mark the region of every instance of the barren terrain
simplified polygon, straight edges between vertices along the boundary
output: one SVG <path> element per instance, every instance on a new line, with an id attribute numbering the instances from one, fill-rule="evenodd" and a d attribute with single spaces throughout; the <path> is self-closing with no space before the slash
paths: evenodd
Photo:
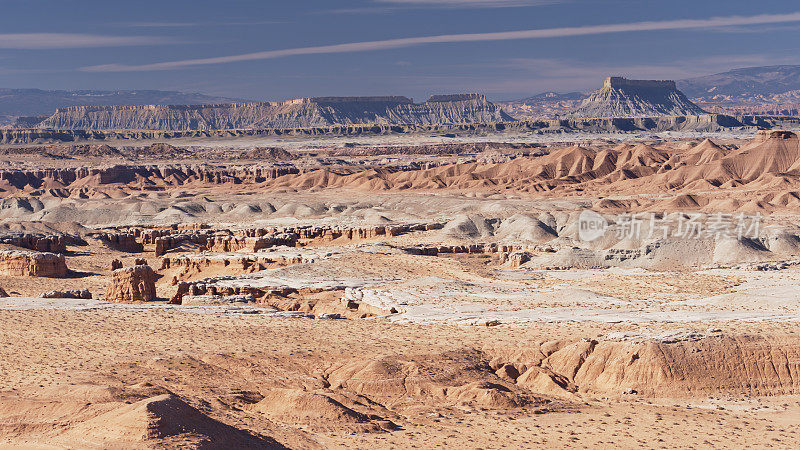
<path id="1" fill-rule="evenodd" d="M 562 447 L 685 448 L 797 447 L 800 421 L 800 211 L 800 140 L 792 131 L 741 132 L 700 136 L 606 136 L 564 143 L 555 138 L 507 140 L 501 135 L 450 138 L 263 138 L 167 139 L 0 146 L 0 359 L 0 447 L 145 448 L 515 448 Z M 589 223 L 604 226 L 599 235 L 587 235 Z"/>

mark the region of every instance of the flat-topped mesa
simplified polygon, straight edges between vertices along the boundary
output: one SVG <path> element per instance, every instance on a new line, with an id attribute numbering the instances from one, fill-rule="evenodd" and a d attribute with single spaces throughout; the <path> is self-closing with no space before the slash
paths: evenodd
<path id="1" fill-rule="evenodd" d="M 480 94 L 434 96 L 427 102 L 415 104 L 411 98 L 400 96 L 348 97 L 324 97 L 304 98 L 279 102 L 256 102 L 204 105 L 87 106 L 71 107 L 58 109 L 55 114 L 39 123 L 36 127 L 58 130 L 158 130 L 171 131 L 210 130 L 291 129 L 333 126 L 374 125 L 419 125 L 465 123 L 494 123 L 514 120 L 498 106 L 489 102 Z"/>
<path id="2" fill-rule="evenodd" d="M 403 96 L 364 96 L 362 97 L 315 97 L 304 99 L 302 100 L 307 100 L 308 102 L 340 104 L 345 103 L 381 103 L 404 104 L 413 104 L 413 99 Z"/>
<path id="3" fill-rule="evenodd" d="M 200 109 L 226 109 L 249 108 L 272 108 L 320 103 L 342 104 L 351 103 L 374 103 L 397 104 L 413 104 L 413 99 L 402 96 L 367 96 L 363 97 L 307 97 L 281 101 L 243 102 L 212 104 L 172 105 L 109 105 L 75 106 L 57 108 L 55 113 L 81 112 L 85 113 L 109 111 L 148 111 L 175 110 L 190 111 Z"/>
<path id="4" fill-rule="evenodd" d="M 477 93 L 470 93 L 466 94 L 459 94 L 437 95 L 433 95 L 428 99 L 426 103 L 445 102 L 477 101 L 482 102 L 486 101 L 485 95 Z"/>
<path id="5" fill-rule="evenodd" d="M 678 90 L 675 82 L 668 80 L 630 80 L 620 77 L 607 77 L 604 82 L 604 86 L 599 90 L 594 92 L 575 109 L 566 116 L 576 118 L 644 118 L 693 116 L 707 114 L 704 110 L 693 103 L 682 93 Z"/>
<path id="6" fill-rule="evenodd" d="M 677 88 L 676 82 L 671 80 L 630 80 L 623 77 L 607 77 L 604 82 L 604 88 L 611 88 L 623 89 L 628 88 L 648 88 L 663 89 L 676 90 Z"/>

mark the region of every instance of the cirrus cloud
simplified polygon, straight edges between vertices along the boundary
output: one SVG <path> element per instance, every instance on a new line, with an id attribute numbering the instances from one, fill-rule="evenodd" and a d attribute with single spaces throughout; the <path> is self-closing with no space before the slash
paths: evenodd
<path id="1" fill-rule="evenodd" d="M 153 45 L 168 43 L 168 41 L 162 38 L 145 36 L 121 36 L 63 33 L 18 33 L 16 34 L 0 34 L 0 49 L 40 50 L 55 49 L 111 47 Z"/>
<path id="2" fill-rule="evenodd" d="M 713 17 L 706 19 L 685 19 L 666 21 L 654 21 L 527 30 L 499 32 L 456 34 L 415 37 L 284 49 L 216 57 L 171 61 L 140 65 L 109 64 L 85 67 L 80 70 L 95 72 L 122 72 L 168 70 L 180 69 L 188 67 L 273 59 L 292 56 L 347 53 L 385 50 L 434 44 L 554 38 L 634 32 L 682 30 L 710 30 L 721 27 L 743 26 L 800 22 L 800 12 L 783 14 L 771 14 L 748 16 Z"/>
<path id="3" fill-rule="evenodd" d="M 423 7 L 462 8 L 499 8 L 514 7 L 537 6 L 547 5 L 551 4 L 564 3 L 571 0 L 374 0 L 375 3 L 388 4 L 400 6 Z"/>

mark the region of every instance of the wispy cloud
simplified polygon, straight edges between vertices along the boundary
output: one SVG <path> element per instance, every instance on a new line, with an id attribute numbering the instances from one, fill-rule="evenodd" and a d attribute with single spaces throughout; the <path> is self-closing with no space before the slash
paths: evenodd
<path id="1" fill-rule="evenodd" d="M 344 8 L 322 11 L 317 12 L 323 14 L 384 14 L 400 12 L 404 10 L 413 9 L 474 9 L 527 7 L 540 6 L 572 2 L 573 0 L 373 0 L 373 6 L 369 6 L 357 8 Z"/>
<path id="2" fill-rule="evenodd" d="M 11 49 L 34 50 L 80 48 L 114 47 L 129 46 L 151 45 L 167 43 L 166 39 L 157 37 L 139 36 L 118 36 L 83 34 L 55 33 L 25 33 L 21 34 L 0 34 L 0 49 Z"/>
<path id="3" fill-rule="evenodd" d="M 406 38 L 284 49 L 218 57 L 172 61 L 142 65 L 131 65 L 111 64 L 86 67 L 81 70 L 103 72 L 172 70 L 188 67 L 281 58 L 291 56 L 344 53 L 374 51 L 434 44 L 553 38 L 632 32 L 696 29 L 701 30 L 723 27 L 800 22 L 800 12 L 785 14 L 770 15 L 715 17 L 707 19 L 689 19 L 666 21 L 657 21 L 527 30 L 503 32 L 458 34 Z"/>
<path id="4" fill-rule="evenodd" d="M 768 25 L 752 26 L 741 26 L 721 27 L 713 30 L 720 33 L 753 34 L 759 34 L 781 32 L 792 32 L 800 30 L 800 24 L 766 24 Z"/>
<path id="5" fill-rule="evenodd" d="M 131 22 L 121 23 L 122 26 L 136 28 L 179 28 L 202 27 L 238 26 L 254 26 L 276 24 L 283 22 L 269 20 L 271 21 L 230 21 L 200 22 Z"/>
<path id="6" fill-rule="evenodd" d="M 463 8 L 500 8 L 515 7 L 538 6 L 560 3 L 564 3 L 571 0 L 374 0 L 375 3 L 415 7 Z"/>

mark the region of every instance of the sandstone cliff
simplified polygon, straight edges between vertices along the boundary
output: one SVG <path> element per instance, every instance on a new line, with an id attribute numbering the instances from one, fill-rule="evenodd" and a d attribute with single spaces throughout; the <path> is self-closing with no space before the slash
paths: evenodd
<path id="1" fill-rule="evenodd" d="M 39 124 L 39 128 L 102 130 L 107 129 L 169 130 L 221 130 L 234 129 L 318 127 L 335 125 L 370 124 L 416 124 L 498 122 L 512 119 L 497 106 L 489 102 L 480 94 L 436 96 L 419 105 L 405 97 L 332 97 L 306 98 L 282 102 L 261 102 L 203 105 L 92 106 L 61 108 L 56 113 Z"/>

